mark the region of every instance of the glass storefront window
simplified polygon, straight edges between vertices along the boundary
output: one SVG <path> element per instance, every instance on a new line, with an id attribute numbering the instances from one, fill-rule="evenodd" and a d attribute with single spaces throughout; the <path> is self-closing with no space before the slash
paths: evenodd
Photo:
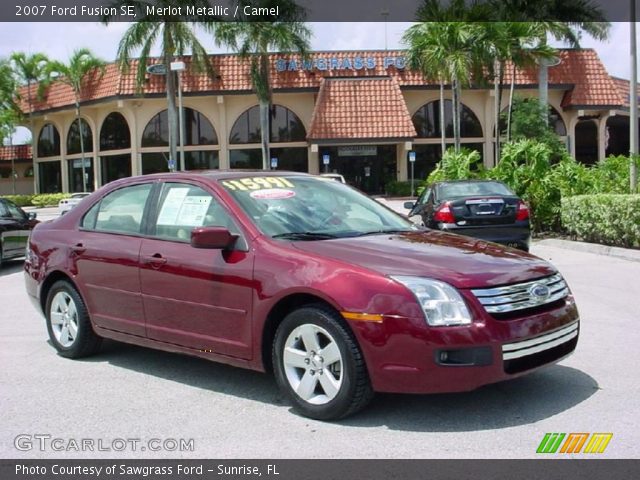
<path id="1" fill-rule="evenodd" d="M 198 111 L 185 107 L 184 110 L 184 145 L 216 145 L 218 141 L 216 133 L 210 121 Z M 166 109 L 153 117 L 146 126 L 142 136 L 142 147 L 168 146 L 169 141 L 168 112 Z"/>
<path id="2" fill-rule="evenodd" d="M 189 151 L 185 153 L 185 170 L 204 170 L 219 169 L 219 151 Z"/>
<path id="3" fill-rule="evenodd" d="M 131 144 L 131 139 L 129 127 L 127 122 L 123 115 L 117 112 L 112 112 L 105 118 L 100 131 L 100 150 L 102 151 L 124 149 L 130 148 Z"/>
<path id="4" fill-rule="evenodd" d="M 230 162 L 230 169 L 262 169 L 262 156 L 261 149 L 245 149 L 241 150 L 229 150 Z"/>
<path id="5" fill-rule="evenodd" d="M 303 124 L 295 113 L 288 108 L 278 105 L 271 106 L 270 125 L 270 142 L 276 143 L 281 142 L 289 142 L 306 141 L 306 131 Z M 259 106 L 254 106 L 241 114 L 234 124 L 231 132 L 229 142 L 233 144 L 261 143 Z"/>
<path id="6" fill-rule="evenodd" d="M 38 157 L 48 157 L 60 155 L 60 136 L 58 131 L 55 126 L 51 124 L 46 124 L 40 132 L 37 145 Z"/>
<path id="7" fill-rule="evenodd" d="M 82 118 L 80 124 L 76 118 L 68 130 L 67 143 L 67 155 L 82 153 L 80 138 L 80 133 L 79 124 L 83 125 L 82 126 L 84 153 L 93 152 L 93 141 L 91 128 L 85 120 Z"/>
<path id="8" fill-rule="evenodd" d="M 327 147 L 321 148 L 318 157 L 320 172 L 337 173 L 342 174 L 349 184 L 369 194 L 377 194 L 385 192 L 385 184 L 397 178 L 396 171 L 396 145 L 350 145 L 342 147 Z M 330 163 L 326 169 L 323 163 L 323 155 L 329 155 Z"/>
<path id="9" fill-rule="evenodd" d="M 42 162 L 38 163 L 39 183 L 39 193 L 58 193 L 62 191 L 61 170 L 61 161 L 56 161 L 54 162 Z"/>
<path id="10" fill-rule="evenodd" d="M 141 153 L 142 170 L 142 174 L 149 174 L 165 172 L 169 171 L 168 163 L 169 159 L 169 152 L 158 152 L 154 153 Z"/>
<path id="11" fill-rule="evenodd" d="M 270 158 L 277 158 L 277 170 L 281 170 L 303 172 L 308 172 L 308 149 L 305 147 L 299 147 L 295 148 L 270 148 Z"/>
<path id="12" fill-rule="evenodd" d="M 110 182 L 121 178 L 125 178 L 131 176 L 132 172 L 131 159 L 131 155 L 125 154 L 121 155 L 102 156 L 100 160 L 101 164 L 102 184 L 104 185 Z"/>
<path id="13" fill-rule="evenodd" d="M 419 138 L 438 138 L 441 136 L 440 121 L 440 101 L 438 100 L 423 105 L 414 115 L 412 119 Z M 483 137 L 481 124 L 473 111 L 463 104 L 460 121 L 460 133 L 461 137 Z M 445 133 L 446 137 L 451 138 L 454 136 L 453 131 L 453 119 L 452 104 L 451 100 L 444 100 Z"/>
<path id="14" fill-rule="evenodd" d="M 94 178 L 93 159 L 89 158 L 84 158 L 85 176 L 85 184 L 83 187 L 82 176 L 82 159 L 68 160 L 68 164 L 69 186 L 70 192 L 74 192 L 94 191 Z"/>

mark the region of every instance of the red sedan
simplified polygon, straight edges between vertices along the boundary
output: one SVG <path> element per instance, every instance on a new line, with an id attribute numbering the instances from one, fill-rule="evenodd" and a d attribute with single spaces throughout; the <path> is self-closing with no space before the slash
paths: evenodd
<path id="1" fill-rule="evenodd" d="M 76 358 L 97 352 L 102 337 L 195 356 L 262 371 L 273 370 L 278 384 L 301 414 L 320 419 L 336 419 L 356 412 L 367 404 L 374 392 L 422 393 L 468 391 L 483 385 L 508 379 L 560 360 L 576 348 L 580 323 L 574 300 L 562 276 L 550 264 L 532 255 L 487 242 L 418 227 L 399 215 L 344 184 L 306 174 L 240 171 L 161 174 L 123 179 L 104 186 L 58 220 L 38 225 L 31 235 L 25 266 L 26 289 L 44 315 L 52 344 L 63 357 Z"/>

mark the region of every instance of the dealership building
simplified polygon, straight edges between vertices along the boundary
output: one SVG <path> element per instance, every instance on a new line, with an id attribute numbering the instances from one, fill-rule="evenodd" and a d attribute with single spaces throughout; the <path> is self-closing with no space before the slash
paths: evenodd
<path id="1" fill-rule="evenodd" d="M 414 177 L 424 179 L 441 157 L 438 84 L 407 68 L 403 51 L 334 51 L 312 53 L 304 60 L 295 55 L 273 54 L 270 59 L 273 102 L 271 113 L 270 149 L 278 169 L 317 173 L 326 171 L 342 173 L 352 184 L 371 194 L 383 193 L 388 182 L 410 178 L 410 152 L 415 152 Z M 119 178 L 169 170 L 167 110 L 164 76 L 148 74 L 142 87 L 138 87 L 135 80 L 136 64 L 134 60 L 128 72 L 121 72 L 115 63 L 107 66 L 105 74 L 86 79 L 81 100 L 82 127 L 85 151 L 85 172 L 93 189 Z M 190 70 L 190 58 L 183 58 L 187 69 L 181 73 L 184 111 L 184 155 L 175 159 L 179 170 L 258 168 L 262 166 L 258 101 L 252 90 L 248 63 L 235 55 L 211 55 L 214 77 Z M 577 160 L 590 164 L 611 154 L 629 154 L 629 82 L 610 77 L 594 49 L 569 49 L 559 51 L 559 64 L 549 68 L 549 102 L 552 108 L 551 124 Z M 74 97 L 70 87 L 58 82 L 50 86 L 43 100 L 34 103 L 34 137 L 37 143 L 30 172 L 37 192 L 78 191 L 82 190 L 82 166 L 79 125 L 75 117 Z M 463 89 L 461 131 L 463 146 L 479 150 L 486 165 L 492 166 L 494 149 L 494 94 L 491 86 L 470 85 Z M 538 72 L 534 69 L 516 71 L 515 86 L 518 96 L 536 96 Z M 451 93 L 447 87 L 445 105 L 445 130 L 448 143 L 453 143 L 450 101 Z M 502 109 L 507 107 L 511 67 L 506 70 Z M 1 190 L 7 190 L 6 179 L 2 179 Z"/>

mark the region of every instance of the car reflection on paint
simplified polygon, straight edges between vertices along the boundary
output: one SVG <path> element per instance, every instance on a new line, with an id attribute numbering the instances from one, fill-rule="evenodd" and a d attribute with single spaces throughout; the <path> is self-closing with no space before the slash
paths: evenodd
<path id="1" fill-rule="evenodd" d="M 579 321 L 575 302 L 564 279 L 550 264 L 529 254 L 479 240 L 418 227 L 401 216 L 347 185 L 304 174 L 281 172 L 216 171 L 149 175 L 111 182 L 61 218 L 38 226 L 31 236 L 25 268 L 26 292 L 44 314 L 51 343 L 63 357 L 78 358 L 97 352 L 102 337 L 190 355 L 261 371 L 273 371 L 277 383 L 300 414 L 319 419 L 337 419 L 354 413 L 366 405 L 375 392 L 431 393 L 468 391 L 487 384 L 513 378 L 562 359 L 577 347 Z"/>

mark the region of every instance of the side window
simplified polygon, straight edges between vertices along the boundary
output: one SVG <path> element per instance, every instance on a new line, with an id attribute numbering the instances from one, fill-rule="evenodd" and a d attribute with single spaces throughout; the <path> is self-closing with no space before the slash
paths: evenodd
<path id="1" fill-rule="evenodd" d="M 142 219 L 146 203 L 152 188 L 152 184 L 144 184 L 124 188 L 114 191 L 103 198 L 99 203 L 95 205 L 88 211 L 83 220 L 82 225 L 85 228 L 109 232 L 131 234 L 137 234 L 141 233 Z"/>
<path id="2" fill-rule="evenodd" d="M 10 202 L 6 202 L 6 206 L 10 217 L 17 220 L 25 220 L 26 218 L 22 211 L 14 204 Z"/>
<path id="3" fill-rule="evenodd" d="M 425 188 L 425 189 L 422 193 L 418 199 L 416 203 L 417 205 L 421 205 L 426 204 L 431 193 L 431 188 Z"/>
<path id="4" fill-rule="evenodd" d="M 191 231 L 194 227 L 209 226 L 219 226 L 228 228 L 231 232 L 237 232 L 238 229 L 224 207 L 209 193 L 199 187 L 187 184 L 173 183 L 164 183 L 160 198 L 157 218 L 155 224 L 154 236 L 163 239 L 186 242 L 190 242 Z"/>
<path id="5" fill-rule="evenodd" d="M 10 213 L 5 203 L 6 202 L 0 201 L 0 217 L 6 218 L 10 217 Z"/>

